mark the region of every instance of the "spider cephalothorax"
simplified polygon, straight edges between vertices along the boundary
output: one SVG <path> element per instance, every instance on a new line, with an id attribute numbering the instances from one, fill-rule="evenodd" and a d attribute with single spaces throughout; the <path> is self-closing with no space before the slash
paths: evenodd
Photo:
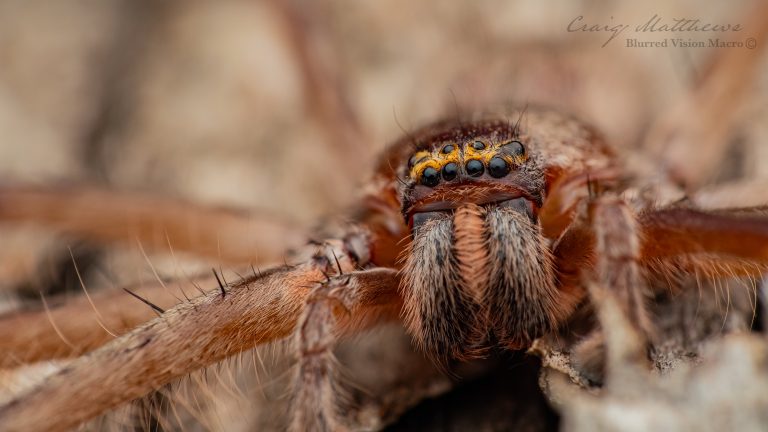
<path id="1" fill-rule="evenodd" d="M 552 123 L 578 125 L 572 119 L 544 110 L 532 109 L 528 112 L 511 110 L 503 115 L 483 114 L 468 123 L 442 123 L 425 128 L 398 145 L 411 149 L 411 154 L 401 152 L 397 170 L 402 177 L 398 190 L 403 216 L 411 231 L 412 242 L 406 254 L 402 290 L 405 301 L 405 320 L 410 331 L 427 352 L 439 358 L 450 357 L 461 358 L 482 355 L 487 348 L 496 345 L 514 349 L 526 346 L 533 339 L 555 328 L 572 310 L 575 300 L 571 293 L 556 289 L 556 273 L 548 242 L 539 226 L 539 212 L 546 198 L 548 186 L 565 167 L 551 163 L 552 155 L 565 149 L 571 152 L 570 164 L 584 164 L 584 155 L 601 151 L 599 138 L 583 125 L 565 141 L 553 140 L 548 131 Z M 592 159 L 592 163 L 609 163 L 605 152 L 601 161 Z"/>

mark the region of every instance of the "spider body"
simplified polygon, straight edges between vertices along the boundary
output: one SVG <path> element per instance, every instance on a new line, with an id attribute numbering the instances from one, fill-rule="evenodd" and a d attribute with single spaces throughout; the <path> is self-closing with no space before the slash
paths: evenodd
<path id="1" fill-rule="evenodd" d="M 552 110 L 531 108 L 526 110 L 510 109 L 473 115 L 466 119 L 440 121 L 409 134 L 394 144 L 384 156 L 373 182 L 381 187 L 368 195 L 369 210 L 362 223 L 378 233 L 372 244 L 374 265 L 401 268 L 404 276 L 401 290 L 406 306 L 404 315 L 408 328 L 422 347 L 437 358 L 464 358 L 481 355 L 492 345 L 514 349 L 524 348 L 535 338 L 555 328 L 571 312 L 582 295 L 561 283 L 552 247 L 558 238 L 545 236 L 539 223 L 540 211 L 552 186 L 574 172 L 605 169 L 615 164 L 613 155 L 597 133 L 579 121 Z M 394 250 L 403 245 L 402 238 L 408 238 L 405 250 L 383 254 L 375 252 L 385 245 Z M 402 224 L 391 221 L 399 209 Z M 377 221 L 384 221 L 389 228 L 376 226 Z"/>

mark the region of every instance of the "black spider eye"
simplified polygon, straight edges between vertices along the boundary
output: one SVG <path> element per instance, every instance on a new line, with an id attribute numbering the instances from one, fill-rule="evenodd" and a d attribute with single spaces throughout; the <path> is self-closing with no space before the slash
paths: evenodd
<path id="1" fill-rule="evenodd" d="M 413 168 L 418 161 L 416 155 L 412 155 L 414 156 L 411 156 L 408 162 L 408 169 Z"/>
<path id="2" fill-rule="evenodd" d="M 451 162 L 445 165 L 442 170 L 442 176 L 444 180 L 448 181 L 452 180 L 457 177 L 458 171 L 458 167 L 456 163 Z"/>
<path id="3" fill-rule="evenodd" d="M 510 168 L 506 161 L 500 157 L 493 157 L 489 162 L 488 166 L 488 170 L 490 175 L 495 178 L 500 178 L 505 176 L 510 172 Z"/>
<path id="4" fill-rule="evenodd" d="M 433 187 L 439 183 L 439 174 L 437 170 L 431 167 L 426 167 L 422 173 L 420 180 L 421 184 L 429 187 Z"/>
<path id="5" fill-rule="evenodd" d="M 481 141 L 474 141 L 471 145 L 473 149 L 477 150 L 481 150 L 485 149 L 486 145 Z"/>
<path id="6" fill-rule="evenodd" d="M 473 177 L 477 177 L 483 174 L 484 170 L 484 164 L 479 160 L 474 159 L 468 161 L 465 166 L 467 174 Z"/>
<path id="7" fill-rule="evenodd" d="M 454 145 L 449 144 L 445 146 L 444 146 L 441 151 L 444 154 L 448 154 L 454 151 L 455 147 Z"/>
<path id="8" fill-rule="evenodd" d="M 523 156 L 525 153 L 525 147 L 520 141 L 514 140 L 504 145 L 503 148 L 504 152 L 510 155 L 515 156 Z"/>

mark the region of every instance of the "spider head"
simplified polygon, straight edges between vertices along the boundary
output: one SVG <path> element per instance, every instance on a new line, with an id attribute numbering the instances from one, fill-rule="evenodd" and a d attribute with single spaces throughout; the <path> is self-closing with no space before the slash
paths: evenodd
<path id="1" fill-rule="evenodd" d="M 393 145 L 380 161 L 371 193 L 369 219 L 379 230 L 397 238 L 409 231 L 410 242 L 401 255 L 405 325 L 422 348 L 437 359 L 464 358 L 483 355 L 488 348 L 499 346 L 514 349 L 526 348 L 536 338 L 557 328 L 575 308 L 581 297 L 570 288 L 559 288 L 549 240 L 542 233 L 538 214 L 546 199 L 548 188 L 567 172 L 578 172 L 604 168 L 612 163 L 612 153 L 595 131 L 575 118 L 548 109 L 504 110 L 474 114 L 460 120 L 444 120 L 411 132 Z M 390 259 L 397 248 L 392 240 L 377 253 Z M 391 219 L 398 209 L 402 218 L 394 223 Z"/>
<path id="2" fill-rule="evenodd" d="M 547 241 L 541 233 L 537 218 L 545 190 L 545 178 L 541 155 L 536 152 L 536 138 L 505 121 L 480 121 L 433 132 L 426 144 L 415 149 L 400 168 L 405 178 L 400 190 L 403 215 L 411 231 L 412 243 L 406 253 L 402 291 L 405 302 L 405 322 L 411 333 L 424 350 L 440 358 L 464 358 L 482 355 L 488 348 L 498 345 L 514 349 L 526 347 L 534 339 L 556 327 L 565 309 L 555 285 L 554 268 Z"/>
<path id="3" fill-rule="evenodd" d="M 538 156 L 529 149 L 528 135 L 521 132 L 518 126 L 504 121 L 483 121 L 438 132 L 423 144 L 417 147 L 407 158 L 407 162 L 401 167 L 405 180 L 401 189 L 402 210 L 406 221 L 411 229 L 425 220 L 424 214 L 445 211 L 452 211 L 466 203 L 484 205 L 503 202 L 524 196 L 531 204 L 532 218 L 536 215 L 541 204 L 544 179 Z"/>

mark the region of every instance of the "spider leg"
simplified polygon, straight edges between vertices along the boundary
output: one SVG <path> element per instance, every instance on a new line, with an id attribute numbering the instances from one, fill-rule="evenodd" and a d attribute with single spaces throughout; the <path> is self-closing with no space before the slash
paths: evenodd
<path id="1" fill-rule="evenodd" d="M 304 264 L 276 268 L 228 286 L 224 295 L 217 289 L 168 310 L 159 317 L 91 352 L 72 361 L 37 387 L 20 395 L 0 408 L 0 423 L 5 431 L 42 430 L 63 430 L 71 428 L 122 403 L 142 396 L 177 378 L 257 345 L 287 336 L 294 330 L 313 287 L 325 279 L 323 274 L 333 270 L 335 264 L 331 255 L 326 253 L 315 255 Z M 374 283 L 359 294 L 360 304 L 352 310 L 344 328 L 355 328 L 351 323 L 371 322 L 372 318 L 366 309 L 369 301 L 378 306 L 387 299 L 397 298 L 396 290 L 390 295 L 372 292 L 382 286 Z M 333 245 L 344 272 L 351 272 L 358 264 L 338 241 Z"/>
<path id="2" fill-rule="evenodd" d="M 613 198 L 600 198 L 589 203 L 590 222 L 587 226 L 576 224 L 567 230 L 553 251 L 557 264 L 561 290 L 577 286 L 585 270 L 594 269 L 598 283 L 588 283 L 589 295 L 599 310 L 606 301 L 612 318 L 600 318 L 604 332 L 608 324 L 613 333 L 632 332 L 635 336 L 614 336 L 615 343 L 605 334 L 592 334 L 574 348 L 574 358 L 582 370 L 601 375 L 597 370 L 603 367 L 602 349 L 607 349 L 606 358 L 610 370 L 610 364 L 619 365 L 617 358 L 631 356 L 637 363 L 646 340 L 654 337 L 654 329 L 647 315 L 643 295 L 645 276 L 663 276 L 668 273 L 703 274 L 712 277 L 730 277 L 737 276 L 760 277 L 768 265 L 768 220 L 766 207 L 706 211 L 689 208 L 672 208 L 648 210 L 634 216 L 625 205 Z M 619 324 L 614 310 L 620 310 L 628 323 Z M 618 350 L 619 354 L 610 354 L 612 349 Z"/>
<path id="3" fill-rule="evenodd" d="M 574 285 L 581 281 L 585 282 L 591 304 L 596 308 L 600 325 L 572 348 L 572 361 L 578 366 L 579 374 L 598 382 L 605 376 L 607 386 L 627 380 L 627 376 L 647 367 L 647 344 L 655 332 L 648 314 L 644 296 L 645 283 L 640 258 L 640 235 L 636 217 L 622 200 L 616 197 L 606 196 L 590 201 L 587 207 L 589 229 L 578 226 L 568 231 L 560 244 L 565 250 L 561 251 L 558 262 L 568 264 L 573 275 L 567 280 Z"/>
<path id="4" fill-rule="evenodd" d="M 665 272 L 701 273 L 712 277 L 733 276 L 760 276 L 768 265 L 768 208 L 760 206 L 750 208 L 707 210 L 681 207 L 647 210 L 637 215 L 636 225 L 640 242 L 640 262 L 644 270 L 654 274 Z M 574 224 L 563 236 L 553 251 L 557 263 L 559 278 L 564 285 L 577 285 L 582 269 L 593 267 L 599 254 L 596 242 L 597 230 L 604 228 L 595 224 L 588 226 Z"/>
<path id="5" fill-rule="evenodd" d="M 590 219 L 595 233 L 595 266 L 596 282 L 588 284 L 591 300 L 597 307 L 606 342 L 607 367 L 618 366 L 629 360 L 633 363 L 642 362 L 646 357 L 645 343 L 654 333 L 652 324 L 648 314 L 643 293 L 645 285 L 641 268 L 641 243 L 637 220 L 625 203 L 618 198 L 607 197 L 595 200 L 589 204 Z M 607 329 L 605 324 L 622 320 L 625 324 L 617 328 Z"/>
<path id="6" fill-rule="evenodd" d="M 676 261 L 686 267 L 703 267 L 714 275 L 729 276 L 736 274 L 749 275 L 760 275 L 768 263 L 768 219 L 765 206 L 756 208 L 707 211 L 685 208 L 672 208 L 648 211 L 640 215 L 638 221 L 642 234 L 641 256 L 645 265 L 660 264 Z M 724 262 L 719 268 L 706 268 L 713 258 Z"/>
<path id="7" fill-rule="evenodd" d="M 299 359 L 294 380 L 294 389 L 290 430 L 298 431 L 311 430 L 334 431 L 348 428 L 340 418 L 341 398 L 336 366 L 332 351 L 338 334 L 338 327 L 351 324 L 348 319 L 354 315 L 354 311 L 363 305 L 370 310 L 375 304 L 392 305 L 392 299 L 382 298 L 383 302 L 363 298 L 372 293 L 379 297 L 384 294 L 396 292 L 399 284 L 399 276 L 396 270 L 384 268 L 376 268 L 333 277 L 328 281 L 320 282 L 309 297 L 295 334 L 296 352 Z M 398 316 L 399 308 L 389 311 L 393 318 Z"/>
<path id="8" fill-rule="evenodd" d="M 225 263 L 279 262 L 288 248 L 300 246 L 306 238 L 301 229 L 279 218 L 220 208 L 208 207 L 162 198 L 115 192 L 81 185 L 66 187 L 0 187 L 0 222 L 31 223 L 63 231 L 91 240 L 103 242 L 140 242 L 143 248 L 166 252 L 171 248 L 218 260 Z"/>
<path id="9" fill-rule="evenodd" d="M 613 169 L 604 169 L 590 172 L 564 175 L 552 186 L 546 201 L 539 212 L 539 218 L 544 236 L 551 239 L 558 239 L 571 225 L 579 210 L 578 204 L 588 198 L 590 183 L 617 180 L 618 172 Z"/>
<path id="10" fill-rule="evenodd" d="M 135 327 L 156 317 L 156 313 L 151 307 L 143 305 L 126 291 L 115 289 L 104 289 L 86 297 L 69 298 L 65 296 L 46 299 L 45 308 L 41 310 L 25 310 L 8 312 L 0 316 L 0 368 L 17 366 L 21 364 L 80 355 L 102 345 L 113 338 L 112 334 L 121 335 Z M 172 308 L 186 295 L 199 295 L 196 286 L 215 287 L 215 280 L 211 274 L 188 280 L 180 279 L 163 283 L 155 282 L 129 287 L 130 292 L 165 310 Z"/>
<path id="11" fill-rule="evenodd" d="M 600 329 L 587 336 L 572 351 L 573 359 L 581 372 L 593 377 L 605 376 L 606 384 L 616 393 L 631 380 L 645 379 L 643 372 L 648 366 L 647 343 L 654 338 L 654 328 L 648 316 L 643 296 L 646 276 L 665 271 L 676 271 L 686 273 L 703 273 L 713 277 L 760 276 L 768 264 L 768 219 L 765 207 L 705 211 L 689 208 L 672 208 L 647 210 L 635 216 L 618 198 L 602 197 L 588 203 L 590 229 L 577 226 L 568 230 L 555 251 L 559 263 L 580 262 L 587 268 L 594 268 L 594 278 L 587 283 L 590 298 L 598 313 Z M 571 263 L 573 273 L 580 264 Z"/>

